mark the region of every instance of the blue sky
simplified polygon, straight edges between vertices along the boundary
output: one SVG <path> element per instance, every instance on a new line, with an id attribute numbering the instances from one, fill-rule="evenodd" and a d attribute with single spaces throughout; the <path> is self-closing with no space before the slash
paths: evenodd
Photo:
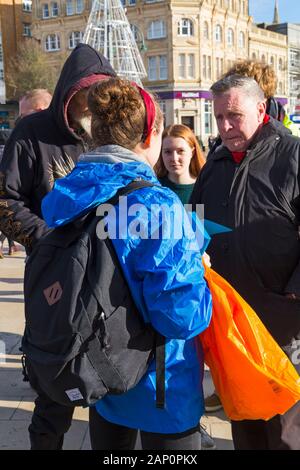
<path id="1" fill-rule="evenodd" d="M 254 22 L 263 22 L 272 23 L 274 10 L 275 0 L 249 0 L 250 13 L 254 18 Z M 281 22 L 287 22 L 300 23 L 300 0 L 278 0 L 279 12 Z"/>

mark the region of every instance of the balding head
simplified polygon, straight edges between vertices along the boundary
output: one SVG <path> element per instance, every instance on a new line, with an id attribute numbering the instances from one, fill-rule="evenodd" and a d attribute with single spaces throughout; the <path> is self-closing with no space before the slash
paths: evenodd
<path id="1" fill-rule="evenodd" d="M 35 89 L 26 93 L 19 101 L 19 116 L 22 117 L 42 110 L 48 108 L 52 99 L 52 95 L 45 89 Z"/>

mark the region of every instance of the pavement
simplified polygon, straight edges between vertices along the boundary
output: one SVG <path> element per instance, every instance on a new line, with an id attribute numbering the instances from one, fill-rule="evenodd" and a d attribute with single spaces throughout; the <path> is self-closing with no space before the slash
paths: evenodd
<path id="1" fill-rule="evenodd" d="M 12 256 L 5 255 L 4 259 L 0 259 L 0 450 L 24 450 L 29 449 L 28 429 L 34 405 L 35 393 L 30 387 L 28 382 L 23 382 L 21 359 L 19 348 L 24 327 L 24 311 L 23 282 L 25 254 L 23 250 Z M 64 449 L 71 450 L 90 450 L 90 444 L 88 426 L 88 409 L 76 408 L 71 428 L 65 436 Z M 203 417 L 201 423 L 205 425 L 208 432 L 214 439 L 218 450 L 228 450 L 233 448 L 230 423 L 224 412 L 212 413 Z M 205 370 L 204 385 L 205 397 L 213 391 L 209 370 Z M 7 253 L 7 245 L 3 251 Z M 138 441 L 137 449 L 141 447 Z"/>

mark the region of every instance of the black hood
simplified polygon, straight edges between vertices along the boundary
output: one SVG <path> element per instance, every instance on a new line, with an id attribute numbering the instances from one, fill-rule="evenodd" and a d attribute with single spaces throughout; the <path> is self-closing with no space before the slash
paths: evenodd
<path id="1" fill-rule="evenodd" d="M 71 89 L 75 87 L 81 80 L 95 74 L 113 76 L 117 75 L 106 58 L 95 50 L 90 46 L 86 44 L 79 44 L 72 52 L 66 61 L 64 65 L 57 83 L 49 109 L 52 113 L 54 118 L 59 126 L 61 130 L 67 127 L 64 117 L 64 103 L 69 94 Z"/>

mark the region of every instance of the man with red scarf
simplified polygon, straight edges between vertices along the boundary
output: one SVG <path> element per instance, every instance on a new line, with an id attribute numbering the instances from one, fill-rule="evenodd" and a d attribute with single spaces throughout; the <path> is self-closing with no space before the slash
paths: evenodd
<path id="1" fill-rule="evenodd" d="M 214 235 L 207 250 L 211 258 L 212 267 L 232 284 L 257 313 L 275 339 L 289 357 L 298 371 L 300 371 L 299 349 L 300 343 L 300 243 L 299 239 L 300 213 L 300 173 L 299 169 L 300 139 L 293 136 L 281 123 L 266 115 L 266 106 L 263 92 L 253 78 L 231 75 L 218 81 L 211 87 L 214 105 L 214 112 L 221 140 L 219 144 L 213 147 L 195 185 L 191 200 L 191 204 L 204 204 L 205 218 L 230 228 L 227 232 Z M 266 422 L 261 420 L 232 422 L 232 432 L 235 449 L 300 449 L 300 401 L 284 415 L 278 415 Z M 253 390 L 254 394 L 259 395 L 259 390 Z"/>

